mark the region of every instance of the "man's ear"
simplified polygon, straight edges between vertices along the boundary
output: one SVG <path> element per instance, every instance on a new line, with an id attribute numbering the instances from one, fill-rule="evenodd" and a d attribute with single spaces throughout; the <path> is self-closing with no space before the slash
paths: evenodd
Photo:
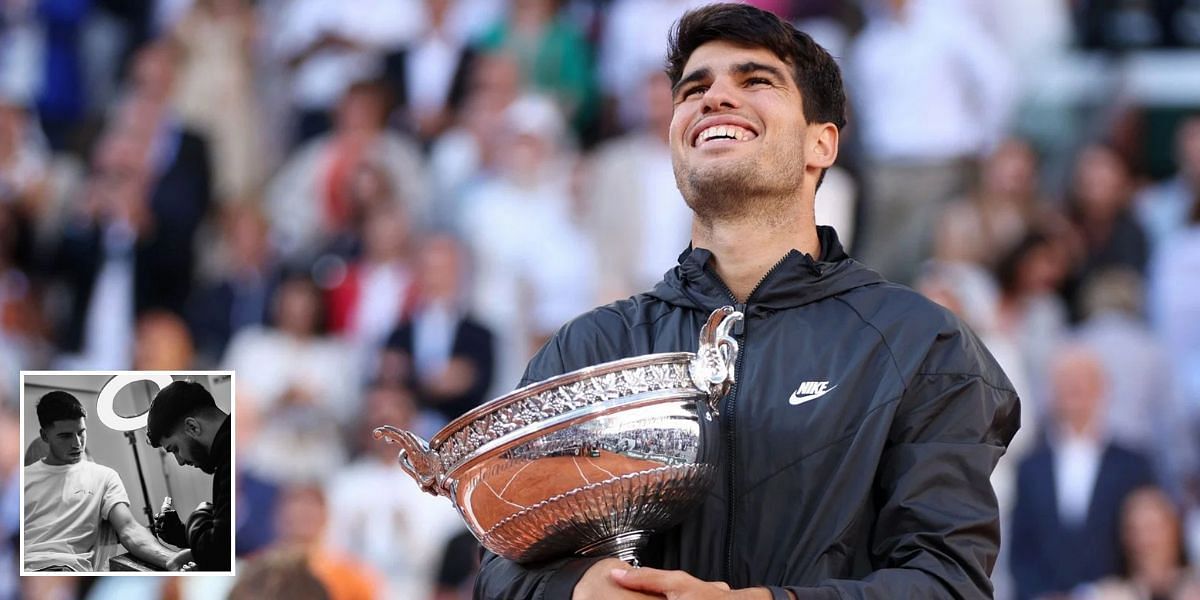
<path id="1" fill-rule="evenodd" d="M 838 153 L 840 133 L 836 125 L 829 123 L 818 123 L 809 125 L 809 146 L 805 157 L 808 167 L 817 168 L 823 170 L 829 168 L 835 163 Z"/>
<path id="2" fill-rule="evenodd" d="M 187 416 L 183 423 L 183 431 L 190 437 L 194 439 L 200 439 L 202 431 L 202 426 L 199 420 L 193 416 Z"/>
<path id="3" fill-rule="evenodd" d="M 44 428 L 39 428 L 39 436 L 42 441 L 47 443 L 48 444 L 49 442 L 47 434 Z"/>

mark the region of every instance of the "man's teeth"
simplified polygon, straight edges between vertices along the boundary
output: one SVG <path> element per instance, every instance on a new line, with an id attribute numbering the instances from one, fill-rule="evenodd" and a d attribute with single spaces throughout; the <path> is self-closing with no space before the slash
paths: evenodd
<path id="1" fill-rule="evenodd" d="M 702 143 L 714 139 L 724 138 L 733 139 L 740 141 L 746 141 L 754 139 L 757 136 L 751 131 L 741 127 L 730 125 L 718 125 L 705 130 L 700 134 L 699 139 Z"/>

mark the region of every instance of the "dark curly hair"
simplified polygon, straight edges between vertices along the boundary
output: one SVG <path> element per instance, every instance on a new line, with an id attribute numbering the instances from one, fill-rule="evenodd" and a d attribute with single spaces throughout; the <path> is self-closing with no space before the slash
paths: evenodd
<path id="1" fill-rule="evenodd" d="M 53 391 L 46 394 L 39 399 L 36 409 L 39 425 L 43 428 L 51 428 L 54 422 L 62 420 L 72 420 L 86 417 L 86 412 L 81 403 L 75 396 L 64 391 Z"/>
<path id="2" fill-rule="evenodd" d="M 809 123 L 832 123 L 840 129 L 846 125 L 846 95 L 839 67 L 831 55 L 808 35 L 771 13 L 749 5 L 725 3 L 709 5 L 687 12 L 675 25 L 670 35 L 665 70 L 673 87 L 682 79 L 685 64 L 695 50 L 707 42 L 722 41 L 746 47 L 767 49 L 792 67 L 794 80 L 802 95 L 804 116 Z"/>

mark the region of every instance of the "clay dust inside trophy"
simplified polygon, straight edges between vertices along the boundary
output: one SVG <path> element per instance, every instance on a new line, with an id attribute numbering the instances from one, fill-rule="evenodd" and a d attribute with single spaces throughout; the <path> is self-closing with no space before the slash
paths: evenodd
<path id="1" fill-rule="evenodd" d="M 726 306 L 713 312 L 701 331 L 698 353 L 682 352 L 644 355 L 585 368 L 522 388 L 480 406 L 446 426 L 427 443 L 413 433 L 382 425 L 374 435 L 400 445 L 399 464 L 426 492 L 450 498 L 481 545 L 501 556 L 520 562 L 533 562 L 573 555 L 607 555 L 637 562 L 636 552 L 650 532 L 672 526 L 697 505 L 713 484 L 717 436 L 715 415 L 718 401 L 732 386 L 738 345 L 728 333 L 741 314 Z"/>

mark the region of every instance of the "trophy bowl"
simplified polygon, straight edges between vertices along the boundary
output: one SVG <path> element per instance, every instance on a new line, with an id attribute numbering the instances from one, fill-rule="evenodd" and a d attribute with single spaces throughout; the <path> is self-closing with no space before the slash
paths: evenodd
<path id="1" fill-rule="evenodd" d="M 728 331 L 743 315 L 729 306 L 714 311 L 701 330 L 698 351 L 649 354 L 591 366 L 535 383 L 483 404 L 451 422 L 427 442 L 415 434 L 385 425 L 374 430 L 375 437 L 400 445 L 399 464 L 428 493 L 449 498 L 481 545 L 499 555 L 524 564 L 569 556 L 615 556 L 634 563 L 649 533 L 674 525 L 699 503 L 715 481 L 717 404 L 734 382 L 738 346 Z"/>

